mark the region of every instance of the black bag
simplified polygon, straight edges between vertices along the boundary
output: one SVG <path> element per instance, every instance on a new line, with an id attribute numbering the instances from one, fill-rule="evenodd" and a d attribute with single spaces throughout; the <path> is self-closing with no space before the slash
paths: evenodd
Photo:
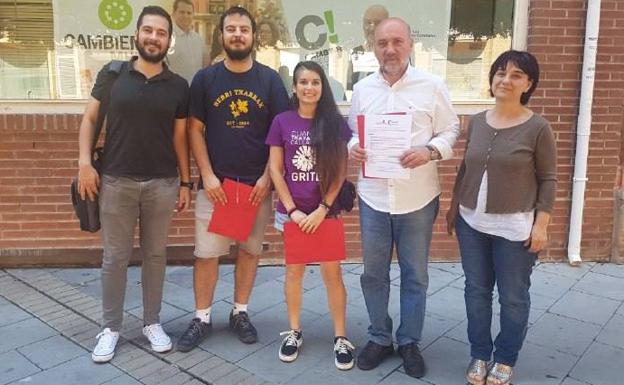
<path id="1" fill-rule="evenodd" d="M 354 205 L 354 201 L 356 197 L 356 189 L 354 184 L 348 180 L 345 180 L 342 185 L 335 203 L 339 209 L 348 212 L 352 210 Z"/>
<path id="2" fill-rule="evenodd" d="M 99 231 L 100 227 L 99 208 L 99 194 L 93 202 L 87 197 L 83 200 L 80 195 L 78 189 L 78 177 L 73 177 L 70 187 L 70 194 L 74 211 L 80 223 L 80 228 L 82 231 L 95 232 Z M 109 102 L 111 89 L 120 72 L 125 62 L 113 60 L 109 66 L 109 73 L 113 75 L 102 98 L 95 127 L 95 133 L 91 147 L 92 151 L 92 164 L 96 171 L 101 175 L 103 156 L 103 147 L 96 147 L 104 123 Z"/>

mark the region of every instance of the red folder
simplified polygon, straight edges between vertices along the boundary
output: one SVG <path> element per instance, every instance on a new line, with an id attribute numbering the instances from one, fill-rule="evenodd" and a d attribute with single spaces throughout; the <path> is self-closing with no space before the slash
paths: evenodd
<path id="1" fill-rule="evenodd" d="M 253 206 L 249 199 L 253 187 L 226 178 L 222 186 L 227 198 L 227 205 L 216 203 L 208 230 L 210 232 L 218 234 L 243 242 L 247 240 L 253 228 L 259 206 Z"/>
<path id="2" fill-rule="evenodd" d="M 338 261 L 346 259 L 346 255 L 344 229 L 344 225 L 342 219 L 325 219 L 313 234 L 307 234 L 302 232 L 297 224 L 293 222 L 287 222 L 284 226 L 284 238 L 285 260 L 285 264 L 299 264 L 319 262 Z"/>

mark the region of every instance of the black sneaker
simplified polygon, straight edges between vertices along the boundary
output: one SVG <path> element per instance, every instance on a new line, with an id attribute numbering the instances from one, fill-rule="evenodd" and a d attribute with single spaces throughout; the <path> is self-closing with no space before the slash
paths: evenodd
<path id="1" fill-rule="evenodd" d="M 281 331 L 280 336 L 287 335 L 283 340 L 279 350 L 279 359 L 284 362 L 293 362 L 298 356 L 301 347 L 303 342 L 302 333 L 300 330 L 292 330 L 288 331 L 282 332 Z"/>
<path id="2" fill-rule="evenodd" d="M 229 319 L 229 325 L 230 329 L 236 333 L 240 341 L 247 344 L 251 344 L 256 343 L 258 339 L 257 332 L 255 328 L 252 324 L 247 313 L 247 312 L 242 311 L 235 315 L 234 315 L 232 310 Z"/>
<path id="3" fill-rule="evenodd" d="M 186 330 L 180 338 L 177 343 L 177 350 L 182 352 L 186 352 L 190 351 L 203 341 L 209 333 L 212 327 L 212 324 L 203 322 L 198 318 L 193 318 Z"/>
<path id="4" fill-rule="evenodd" d="M 385 346 L 369 341 L 360 353 L 359 353 L 357 361 L 357 366 L 362 370 L 371 370 L 375 368 L 384 360 L 388 357 L 392 355 L 394 351 L 393 345 Z"/>
<path id="5" fill-rule="evenodd" d="M 343 370 L 349 370 L 353 368 L 354 364 L 354 359 L 353 352 L 355 348 L 351 343 L 346 337 L 339 336 L 334 339 L 334 346 L 335 364 L 338 369 Z"/>
<path id="6" fill-rule="evenodd" d="M 422 356 L 416 343 L 409 343 L 411 344 L 402 345 L 398 347 L 398 351 L 403 359 L 403 364 L 405 371 L 407 375 L 417 378 L 422 378 L 425 374 L 425 365 L 424 360 Z"/>

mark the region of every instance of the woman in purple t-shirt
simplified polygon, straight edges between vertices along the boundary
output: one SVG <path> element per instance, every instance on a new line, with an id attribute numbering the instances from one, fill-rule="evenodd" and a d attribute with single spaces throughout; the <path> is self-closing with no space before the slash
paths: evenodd
<path id="1" fill-rule="evenodd" d="M 298 63 L 294 71 L 293 85 L 294 89 L 293 102 L 294 109 L 277 115 L 273 121 L 266 142 L 270 147 L 270 174 L 280 200 L 275 215 L 275 228 L 282 232 L 285 221 L 295 221 L 304 232 L 311 233 L 315 231 L 328 214 L 335 214 L 331 208 L 345 179 L 347 163 L 347 142 L 352 134 L 336 107 L 327 78 L 322 68 L 315 62 L 307 61 Z M 335 329 L 334 349 L 335 363 L 338 369 L 345 370 L 351 369 L 354 363 L 353 346 L 346 337 L 346 290 L 343 282 L 340 261 L 320 263 L 321 273 L 327 289 L 329 306 Z M 286 271 L 285 290 L 290 331 L 282 333 L 285 337 L 280 347 L 279 358 L 285 362 L 293 362 L 297 357 L 303 341 L 300 320 L 300 313 L 302 298 L 302 283 L 306 264 L 287 264 Z"/>

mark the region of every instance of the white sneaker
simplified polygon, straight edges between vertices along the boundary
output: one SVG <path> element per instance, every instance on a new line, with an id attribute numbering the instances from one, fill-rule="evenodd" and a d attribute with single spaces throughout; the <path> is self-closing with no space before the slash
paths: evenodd
<path id="1" fill-rule="evenodd" d="M 115 353 L 115 348 L 119 338 L 119 333 L 111 331 L 110 328 L 106 328 L 95 337 L 98 341 L 92 353 L 92 360 L 98 363 L 102 363 L 110 361 L 113 357 Z"/>
<path id="2" fill-rule="evenodd" d="M 165 333 L 160 324 L 152 324 L 144 327 L 142 331 L 149 341 L 151 345 L 152 350 L 160 353 L 168 351 L 172 349 L 172 344 L 171 340 L 167 334 Z"/>

